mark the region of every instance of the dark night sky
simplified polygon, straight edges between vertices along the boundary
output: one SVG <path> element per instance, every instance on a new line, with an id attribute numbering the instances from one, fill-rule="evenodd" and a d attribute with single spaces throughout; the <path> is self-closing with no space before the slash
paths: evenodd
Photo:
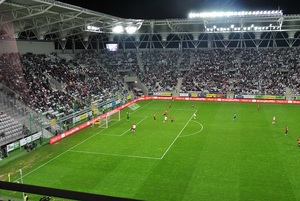
<path id="1" fill-rule="evenodd" d="M 300 4 L 299 0 L 229 0 L 61 0 L 59 1 L 78 6 L 103 13 L 125 18 L 140 19 L 157 19 L 180 18 L 186 18 L 188 13 L 191 11 L 234 11 L 271 10 L 275 10 L 279 8 L 283 11 L 284 14 L 300 14 Z"/>

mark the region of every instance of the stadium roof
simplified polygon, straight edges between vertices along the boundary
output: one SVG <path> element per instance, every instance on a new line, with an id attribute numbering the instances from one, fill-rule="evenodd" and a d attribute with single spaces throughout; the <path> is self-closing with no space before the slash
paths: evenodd
<path id="1" fill-rule="evenodd" d="M 108 36 L 116 34 L 111 31 L 116 25 L 129 26 L 135 26 L 138 30 L 136 35 L 151 34 L 157 34 L 161 35 L 162 39 L 166 40 L 167 36 L 171 34 L 188 34 L 193 35 L 196 39 L 200 34 L 207 33 L 219 33 L 223 34 L 235 32 L 287 32 L 289 38 L 293 38 L 295 34 L 300 28 L 300 14 L 288 15 L 263 15 L 219 17 L 212 18 L 203 16 L 196 18 L 152 20 L 134 19 L 126 19 L 94 11 L 80 7 L 52 0 L 5 0 L 0 6 L 0 37 L 5 38 L 20 38 L 32 40 L 35 39 L 42 40 L 46 39 L 53 40 L 66 40 L 71 37 L 87 41 L 89 36 L 100 34 Z"/>

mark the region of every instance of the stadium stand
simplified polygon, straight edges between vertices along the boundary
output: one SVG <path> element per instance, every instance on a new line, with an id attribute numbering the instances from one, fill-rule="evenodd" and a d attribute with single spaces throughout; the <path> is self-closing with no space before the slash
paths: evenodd
<path id="1" fill-rule="evenodd" d="M 67 116 L 90 107 L 91 103 L 106 100 L 117 95 L 125 97 L 129 90 L 138 97 L 146 92 L 136 86 L 129 86 L 123 81 L 126 76 L 137 76 L 139 80 L 147 89 L 148 95 L 157 92 L 174 92 L 179 85 L 180 92 L 196 92 L 202 94 L 212 93 L 217 94 L 226 94 L 230 91 L 234 94 L 284 95 L 288 92 L 296 96 L 300 94 L 299 63 L 300 50 L 296 48 L 246 48 L 244 49 L 186 49 L 182 51 L 178 50 L 131 51 L 119 51 L 115 52 L 103 51 L 82 51 L 68 58 L 60 57 L 56 53 L 48 54 L 33 54 L 5 53 L 0 55 L 2 71 L 1 82 L 16 94 L 16 99 L 7 99 L 7 104 L 24 115 L 31 109 L 36 117 L 40 112 L 49 120 Z M 21 127 L 14 122 L 1 133 L 1 140 L 4 144 L 22 137 Z M 54 133 L 64 128 L 55 128 Z M 28 105 L 28 109 L 22 104 Z M 20 123 L 29 126 L 25 123 Z"/>
<path id="2" fill-rule="evenodd" d="M 139 74 L 142 82 L 146 85 L 149 90 L 154 92 L 161 91 L 173 91 L 175 88 L 177 83 L 177 79 L 179 75 L 179 65 L 180 51 L 156 51 L 150 52 L 146 51 L 141 53 L 141 58 L 146 72 Z"/>
<path id="3" fill-rule="evenodd" d="M 274 48 L 272 49 L 268 49 L 218 50 L 204 50 L 196 51 L 193 55 L 193 61 L 189 70 L 183 68 L 184 74 L 184 78 L 181 91 L 196 91 L 206 93 L 225 93 L 230 90 L 237 94 L 250 94 L 273 95 L 284 95 L 286 88 L 290 88 L 295 94 L 299 94 L 299 55 L 299 49 L 293 48 Z"/>

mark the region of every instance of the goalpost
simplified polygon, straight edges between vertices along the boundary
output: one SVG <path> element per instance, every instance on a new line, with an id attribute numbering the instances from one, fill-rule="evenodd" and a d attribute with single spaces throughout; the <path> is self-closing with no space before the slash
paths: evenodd
<path id="1" fill-rule="evenodd" d="M 99 118 L 97 122 L 100 125 L 97 127 L 102 128 L 108 128 L 110 122 L 116 121 L 120 121 L 121 117 L 120 119 L 120 110 L 111 110 L 113 111 L 109 111 L 105 116 L 106 117 L 100 118 Z"/>

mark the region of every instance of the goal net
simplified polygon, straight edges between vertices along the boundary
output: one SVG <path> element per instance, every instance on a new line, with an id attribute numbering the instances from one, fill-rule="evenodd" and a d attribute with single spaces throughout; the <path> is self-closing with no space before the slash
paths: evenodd
<path id="1" fill-rule="evenodd" d="M 98 124 L 98 127 L 101 128 L 108 128 L 111 123 L 113 122 L 120 121 L 120 110 L 111 110 L 113 111 L 109 111 L 104 117 L 98 119 L 98 121 L 94 123 Z"/>

